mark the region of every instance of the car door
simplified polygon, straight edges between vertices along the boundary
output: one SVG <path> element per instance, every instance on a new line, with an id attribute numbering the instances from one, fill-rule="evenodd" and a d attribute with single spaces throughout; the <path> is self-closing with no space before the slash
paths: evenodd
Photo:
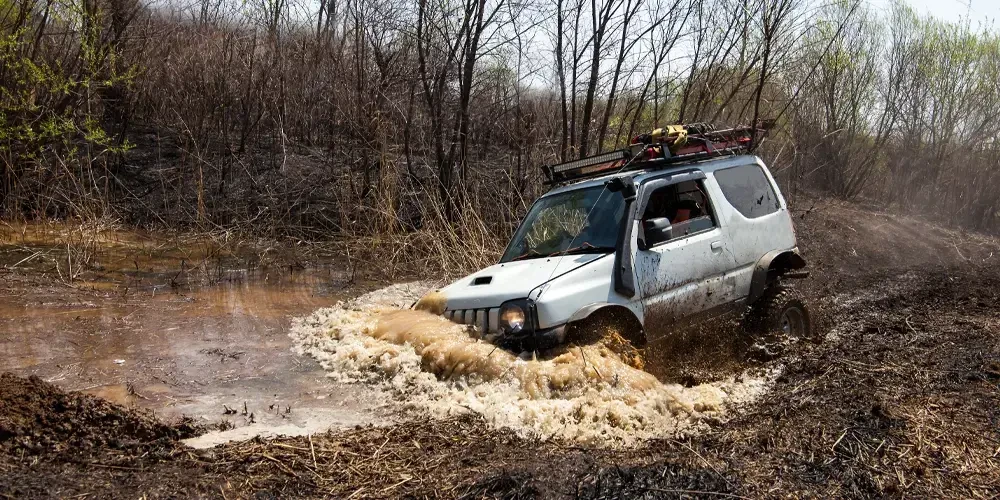
<path id="1" fill-rule="evenodd" d="M 726 242 L 709 198 L 704 192 L 703 173 L 700 179 L 688 179 L 674 183 L 661 183 L 642 193 L 640 229 L 646 222 L 656 218 L 671 218 L 671 233 L 669 239 L 662 241 L 651 241 L 649 245 L 637 242 L 635 265 L 638 291 L 642 299 L 644 321 L 648 335 L 654 338 L 663 333 L 658 331 L 690 321 L 731 300 L 726 292 L 726 272 L 731 258 L 727 255 Z M 701 206 L 692 213 L 690 209 L 683 218 L 673 206 L 678 206 L 695 197 Z M 645 230 L 641 228 L 637 240 L 646 238 Z"/>

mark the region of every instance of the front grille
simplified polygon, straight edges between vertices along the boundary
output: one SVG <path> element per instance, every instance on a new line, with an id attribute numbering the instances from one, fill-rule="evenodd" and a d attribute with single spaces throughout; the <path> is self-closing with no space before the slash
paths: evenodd
<path id="1" fill-rule="evenodd" d="M 474 325 L 484 332 L 496 332 L 498 328 L 498 318 L 499 308 L 484 308 L 480 309 L 461 309 L 447 310 L 442 314 L 450 320 L 460 324 Z"/>

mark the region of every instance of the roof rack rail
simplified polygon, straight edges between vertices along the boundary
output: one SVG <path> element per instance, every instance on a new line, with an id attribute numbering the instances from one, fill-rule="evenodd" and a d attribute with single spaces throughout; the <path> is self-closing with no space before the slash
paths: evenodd
<path id="1" fill-rule="evenodd" d="M 703 160 L 718 157 L 749 153 L 754 143 L 773 126 L 773 121 L 763 121 L 756 127 L 740 127 L 713 131 L 707 124 L 676 125 L 657 129 L 648 134 L 643 134 L 634 138 L 629 148 L 616 150 L 559 164 L 543 166 L 547 186 L 601 176 L 609 173 L 645 169 L 656 169 L 678 164 Z"/>

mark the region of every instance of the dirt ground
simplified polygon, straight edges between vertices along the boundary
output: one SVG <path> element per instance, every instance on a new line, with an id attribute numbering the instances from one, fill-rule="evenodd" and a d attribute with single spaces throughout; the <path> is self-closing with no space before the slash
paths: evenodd
<path id="1" fill-rule="evenodd" d="M 995 239 L 952 231 L 925 222 L 817 199 L 799 199 L 795 213 L 798 236 L 814 275 L 798 284 L 808 297 L 824 342 L 793 344 L 778 358 L 760 362 L 763 367 L 784 367 L 775 387 L 757 403 L 695 438 L 650 441 L 637 449 L 616 450 L 549 441 L 541 443 L 489 428 L 474 416 L 442 421 L 419 421 L 288 438 L 248 440 L 199 451 L 187 447 L 177 440 L 198 431 L 187 421 L 169 427 L 136 410 L 128 410 L 87 395 L 63 392 L 40 380 L 3 376 L 0 383 L 0 495 L 15 497 L 210 497 L 233 498 L 333 497 L 523 498 L 832 497 L 931 497 L 996 498 L 1000 493 L 1000 268 L 994 264 Z"/>

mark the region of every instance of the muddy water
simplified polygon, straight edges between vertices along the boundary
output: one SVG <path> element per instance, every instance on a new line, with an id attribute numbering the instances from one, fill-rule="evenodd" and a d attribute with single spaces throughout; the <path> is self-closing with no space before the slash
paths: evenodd
<path id="1" fill-rule="evenodd" d="M 200 440 L 200 445 L 257 434 L 302 434 L 334 427 L 381 422 L 384 416 L 374 392 L 330 380 L 316 362 L 291 353 L 288 332 L 290 319 L 358 293 L 345 274 L 333 268 L 315 268 L 306 270 L 233 268 L 220 264 L 198 277 L 179 259 L 143 252 L 124 255 L 120 248 L 95 252 L 91 262 L 105 262 L 96 271 L 93 265 L 70 282 L 49 266 L 64 259 L 66 252 L 43 241 L 22 242 L 0 247 L 0 310 L 0 372 L 9 371 L 22 376 L 35 375 L 67 389 L 87 392 L 124 404 L 148 408 L 167 418 L 187 416 L 204 423 L 234 428 L 224 433 L 213 433 Z M 41 251 L 54 259 L 35 259 L 36 268 L 13 265 Z"/>
<path id="2" fill-rule="evenodd" d="M 291 332 L 299 352 L 316 357 L 335 379 L 378 387 L 392 393 L 398 405 L 442 417 L 467 412 L 478 413 L 492 425 L 512 429 L 525 436 L 545 439 L 558 438 L 594 444 L 631 445 L 648 438 L 667 437 L 703 431 L 737 407 L 749 403 L 766 390 L 774 374 L 745 375 L 687 387 L 658 381 L 654 376 L 630 366 L 609 349 L 599 344 L 515 356 L 485 341 L 474 329 L 452 323 L 429 312 L 404 309 L 429 289 L 427 284 L 414 283 L 384 288 L 296 321 Z M 426 307 L 433 311 L 440 301 L 438 297 Z"/>

